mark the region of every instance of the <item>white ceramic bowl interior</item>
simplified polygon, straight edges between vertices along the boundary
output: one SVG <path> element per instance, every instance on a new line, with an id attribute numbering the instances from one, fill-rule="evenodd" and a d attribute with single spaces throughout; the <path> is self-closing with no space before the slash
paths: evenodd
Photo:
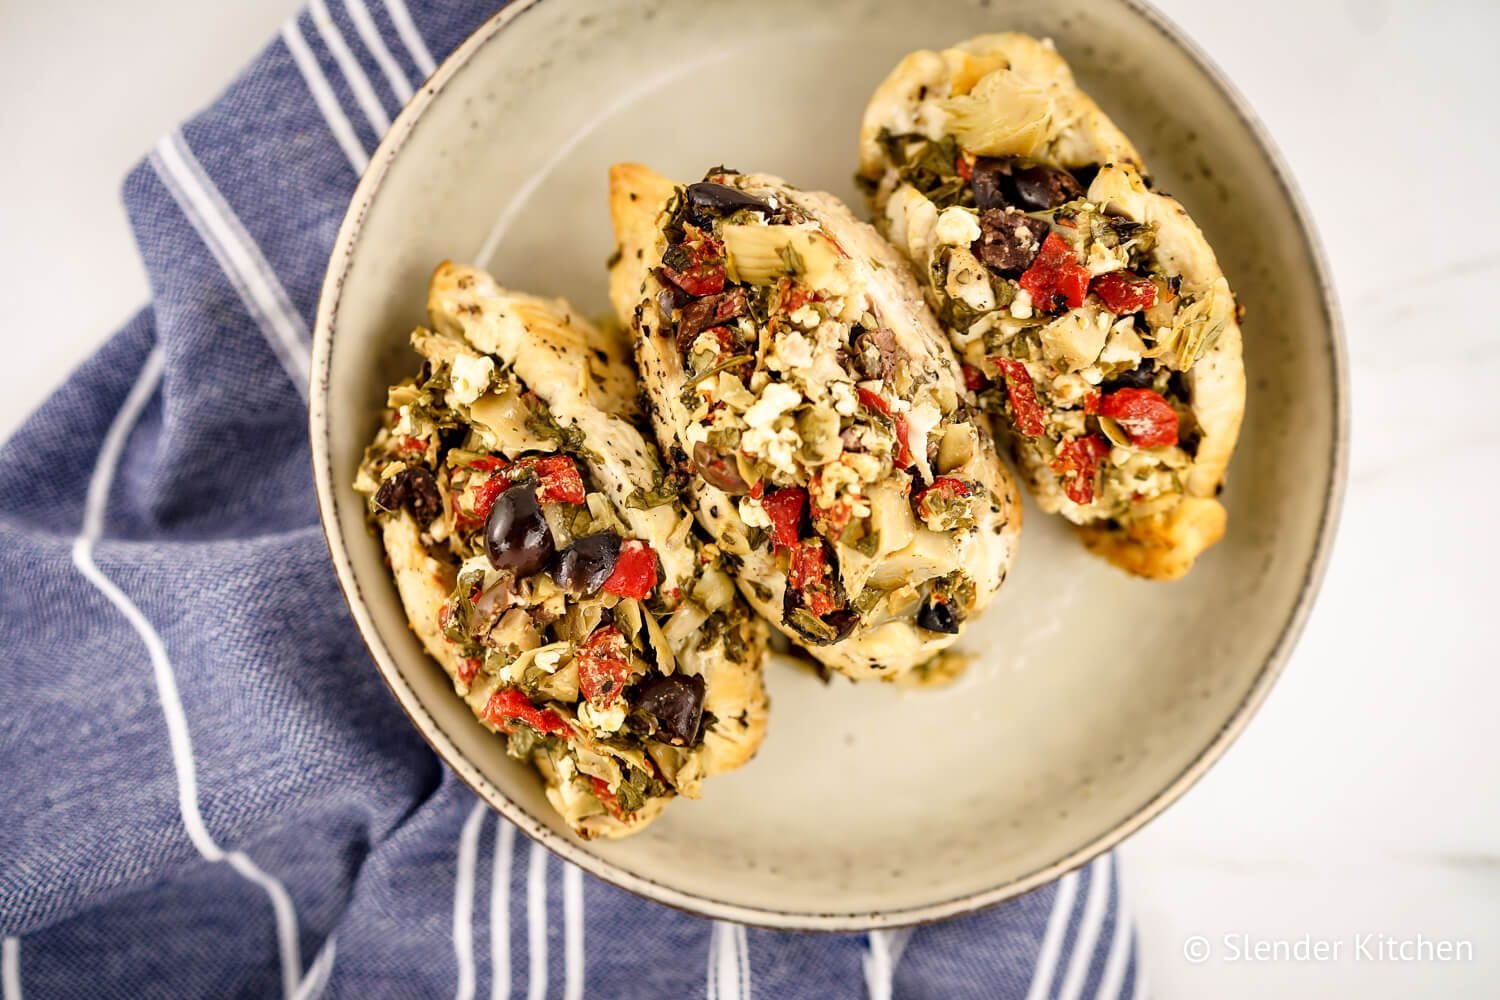
<path id="1" fill-rule="evenodd" d="M 1215 77 L 1150 14 L 1120 0 L 709 3 L 692 0 L 518 0 L 454 54 L 398 121 L 359 188 L 333 257 L 318 323 L 312 425 L 319 498 L 337 570 L 376 663 L 412 719 L 459 774 L 522 829 L 589 871 L 662 901 L 722 917 L 783 927 L 851 929 L 944 917 L 1013 896 L 1084 862 L 1157 814 L 1222 751 L 1261 700 L 1298 630 L 1320 572 L 1342 479 L 1344 421 L 1342 357 L 1317 254 L 1271 153 Z M 1183 582 L 1138 582 L 1086 554 L 1057 520 L 1028 510 L 1019 559 L 999 601 L 962 641 L 977 663 L 956 685 L 934 692 L 828 683 L 780 662 L 767 668 L 774 709 L 767 743 L 749 767 L 706 784 L 703 800 L 677 802 L 647 832 L 625 841 L 582 843 L 548 809 L 535 773 L 507 759 L 497 738 L 480 729 L 411 634 L 350 481 L 389 382 L 415 369 L 406 334 L 422 320 L 425 280 L 441 258 L 487 264 L 503 282 L 605 313 L 605 261 L 612 248 L 605 203 L 605 170 L 613 160 L 638 159 L 686 180 L 717 164 L 773 172 L 858 202 L 852 183 L 857 125 L 867 94 L 904 52 L 1007 28 L 1053 37 L 1085 87 L 1138 143 L 1161 187 L 1180 197 L 1206 231 L 1246 310 L 1247 420 L 1227 492 L 1230 533 Z"/>

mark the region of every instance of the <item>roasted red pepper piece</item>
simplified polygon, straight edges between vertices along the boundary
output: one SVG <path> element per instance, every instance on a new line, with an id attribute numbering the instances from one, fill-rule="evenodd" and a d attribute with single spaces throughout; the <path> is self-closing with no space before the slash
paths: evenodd
<path id="1" fill-rule="evenodd" d="M 464 465 L 469 477 L 463 489 L 472 495 L 473 515 L 459 511 L 456 519 L 459 530 L 473 530 L 484 524 L 496 500 L 520 475 L 529 470 L 537 479 L 537 500 L 581 504 L 585 499 L 584 484 L 574 461 L 566 455 L 552 455 L 543 457 L 525 458 L 510 466 L 497 457 L 487 456 L 474 459 Z"/>
<path id="2" fill-rule="evenodd" d="M 964 153 L 960 152 L 956 158 L 955 163 L 956 171 L 960 178 L 967 182 L 972 181 L 973 175 L 973 164 Z"/>
<path id="3" fill-rule="evenodd" d="M 582 504 L 585 500 L 585 488 L 579 472 L 572 458 L 566 455 L 552 455 L 544 457 L 524 459 L 517 463 L 516 470 L 531 469 L 537 477 L 537 499 L 542 502 L 559 502 L 571 504 Z"/>
<path id="4" fill-rule="evenodd" d="M 647 542 L 636 539 L 628 539 L 622 542 L 619 556 L 612 573 L 602 584 L 602 590 L 619 596 L 642 600 L 649 596 L 658 581 L 657 557 Z"/>
<path id="5" fill-rule="evenodd" d="M 1145 448 L 1171 446 L 1178 442 L 1178 418 L 1175 411 L 1162 395 L 1152 389 L 1138 388 L 1123 388 L 1103 396 L 1098 403 L 1098 414 L 1116 421 L 1135 445 Z"/>
<path id="6" fill-rule="evenodd" d="M 1112 312 L 1118 315 L 1126 315 L 1149 308 L 1156 303 L 1156 287 L 1150 279 L 1122 271 L 1114 271 L 1095 277 L 1089 289 L 1099 297 Z"/>
<path id="7" fill-rule="evenodd" d="M 889 401 L 874 391 L 858 385 L 856 391 L 859 402 L 867 408 L 881 415 L 892 419 L 898 446 L 895 461 L 896 468 L 903 469 L 910 467 L 914 462 L 908 443 L 908 426 L 904 414 L 893 414 Z"/>
<path id="8" fill-rule="evenodd" d="M 668 280 L 694 298 L 723 292 L 726 278 L 724 250 L 722 243 L 709 234 L 688 224 L 685 228 L 687 237 L 683 243 L 668 253 L 668 258 L 681 257 L 675 251 L 680 249 L 686 256 L 686 265 L 678 269 L 664 262 L 663 271 Z"/>
<path id="9" fill-rule="evenodd" d="M 578 667 L 579 690 L 592 707 L 603 709 L 609 707 L 619 700 L 631 674 L 626 640 L 615 625 L 607 625 L 596 629 L 578 647 L 572 660 Z"/>
<path id="10" fill-rule="evenodd" d="M 839 540 L 853 517 L 853 507 L 849 501 L 843 498 L 834 500 L 830 506 L 815 509 L 813 519 L 816 530 L 825 537 L 835 541 Z M 821 479 L 818 475 L 813 478 L 814 484 L 820 484 Z M 815 490 L 820 489 L 820 485 L 815 485 Z"/>
<path id="11" fill-rule="evenodd" d="M 784 276 L 778 281 L 776 291 L 776 306 L 779 311 L 788 314 L 795 312 L 814 298 L 811 289 Z"/>
<path id="12" fill-rule="evenodd" d="M 876 392 L 863 386 L 856 386 L 857 397 L 860 403 L 875 412 L 887 417 L 891 416 L 891 408 L 889 402 Z"/>
<path id="13" fill-rule="evenodd" d="M 466 684 L 470 683 L 479 672 L 483 661 L 477 657 L 467 657 L 460 661 L 457 677 L 459 681 Z"/>
<path id="14" fill-rule="evenodd" d="M 744 288 L 738 287 L 731 289 L 718 300 L 714 313 L 714 320 L 718 323 L 725 323 L 745 313 L 747 309 L 748 299 Z"/>
<path id="15" fill-rule="evenodd" d="M 481 456 L 470 460 L 464 465 L 468 468 L 491 472 L 505 468 L 507 464 L 505 460 L 495 456 Z"/>
<path id="16" fill-rule="evenodd" d="M 462 490 L 472 498 L 472 514 L 467 513 L 455 504 L 455 520 L 457 528 L 462 531 L 477 529 L 484 524 L 497 498 L 510 484 L 510 478 L 506 471 L 506 463 L 501 459 L 494 457 L 480 457 L 465 463 L 464 470 L 467 478 Z"/>
<path id="17" fill-rule="evenodd" d="M 497 690 L 486 704 L 483 714 L 484 720 L 506 732 L 513 732 L 516 723 L 524 724 L 540 733 L 566 737 L 571 733 L 564 719 L 551 709 L 538 709 L 518 688 L 506 687 Z"/>
<path id="18" fill-rule="evenodd" d="M 590 776 L 591 787 L 595 795 L 604 805 L 609 813 L 615 818 L 622 821 L 626 818 L 615 794 L 610 790 L 606 781 L 597 777 Z"/>
<path id="19" fill-rule="evenodd" d="M 807 491 L 800 487 L 789 487 L 772 491 L 762 499 L 763 509 L 772 523 L 770 533 L 771 541 L 776 548 L 786 548 L 796 545 L 799 539 L 802 517 L 807 505 Z"/>
<path id="20" fill-rule="evenodd" d="M 913 497 L 913 502 L 920 517 L 926 522 L 933 514 L 928 505 L 930 501 L 966 497 L 971 494 L 971 489 L 965 482 L 951 477 L 939 476 L 929 485 L 917 491 Z"/>
<path id="21" fill-rule="evenodd" d="M 820 618 L 838 608 L 839 604 L 835 599 L 823 541 L 817 537 L 800 542 L 792 548 L 789 572 L 789 582 L 801 596 L 803 606 L 815 616 Z"/>
<path id="22" fill-rule="evenodd" d="M 961 367 L 963 377 L 966 388 L 972 391 L 980 391 L 989 382 L 980 370 L 964 362 Z"/>
<path id="23" fill-rule="evenodd" d="M 1063 478 L 1064 491 L 1070 499 L 1079 504 L 1092 503 L 1099 461 L 1108 453 L 1108 445 L 1101 437 L 1091 435 L 1080 439 L 1064 438 L 1050 467 Z"/>
<path id="24" fill-rule="evenodd" d="M 1049 233 L 1043 242 L 1036 258 L 1019 279 L 1020 287 L 1029 293 L 1034 307 L 1043 312 L 1051 312 L 1063 305 L 1070 309 L 1081 306 L 1089 284 L 1089 271 L 1078 262 L 1076 254 L 1071 245 L 1056 233 Z"/>
<path id="25" fill-rule="evenodd" d="M 896 469 L 904 469 L 911 467 L 915 461 L 909 446 L 909 429 L 905 414 L 897 414 L 894 418 L 894 425 L 898 448 L 895 460 Z"/>
<path id="26" fill-rule="evenodd" d="M 1033 437 L 1042 435 L 1045 430 L 1045 411 L 1038 400 L 1030 373 L 1022 361 L 1000 357 L 990 358 L 1004 378 L 1011 406 L 1013 422 L 1021 433 Z"/>

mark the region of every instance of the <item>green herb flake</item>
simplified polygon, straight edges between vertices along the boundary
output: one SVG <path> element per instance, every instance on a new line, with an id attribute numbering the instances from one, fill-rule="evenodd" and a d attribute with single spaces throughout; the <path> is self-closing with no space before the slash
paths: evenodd
<path id="1" fill-rule="evenodd" d="M 442 634 L 449 640 L 456 643 L 464 643 L 468 637 L 468 631 L 473 613 L 473 606 L 466 594 L 459 594 L 448 604 L 448 613 L 442 624 Z"/>
<path id="2" fill-rule="evenodd" d="M 786 623 L 800 635 L 815 644 L 823 645 L 831 643 L 838 637 L 835 629 L 815 616 L 805 608 L 795 608 L 787 615 Z"/>

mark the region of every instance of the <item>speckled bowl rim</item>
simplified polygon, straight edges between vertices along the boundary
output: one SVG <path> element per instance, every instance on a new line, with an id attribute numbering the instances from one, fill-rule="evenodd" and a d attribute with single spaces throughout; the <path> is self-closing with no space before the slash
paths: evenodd
<path id="1" fill-rule="evenodd" d="M 911 907 L 871 911 L 792 912 L 732 903 L 680 889 L 625 870 L 590 851 L 586 844 L 550 829 L 490 782 L 425 710 L 384 641 L 367 606 L 339 528 L 339 506 L 347 484 L 331 465 L 328 400 L 334 334 L 344 282 L 367 214 L 388 171 L 434 99 L 477 52 L 507 26 L 545 0 L 513 0 L 454 49 L 401 112 L 375 152 L 357 186 L 334 245 L 320 295 L 313 340 L 309 426 L 314 479 L 321 524 L 340 587 L 368 650 L 397 702 L 432 748 L 475 793 L 530 837 L 581 869 L 644 898 L 703 916 L 776 929 L 845 932 L 914 925 L 956 917 L 998 904 L 1047 884 L 1115 847 L 1181 797 L 1227 750 L 1265 700 L 1304 628 L 1326 569 L 1343 500 L 1349 447 L 1348 370 L 1342 323 L 1321 243 L 1278 149 L 1244 99 L 1202 51 L 1161 14 L 1139 0 L 1115 0 L 1150 24 L 1167 42 L 1182 51 L 1230 104 L 1269 162 L 1283 199 L 1290 206 L 1316 272 L 1333 369 L 1334 424 L 1323 508 L 1314 545 L 1293 610 L 1243 701 L 1201 754 L 1141 808 L 1108 831 L 1028 875 L 979 891 Z"/>

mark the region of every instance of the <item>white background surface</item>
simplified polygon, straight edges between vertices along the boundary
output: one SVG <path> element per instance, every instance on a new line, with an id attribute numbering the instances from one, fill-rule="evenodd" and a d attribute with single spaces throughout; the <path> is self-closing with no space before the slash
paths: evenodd
<path id="1" fill-rule="evenodd" d="M 1254 4 L 1165 0 L 1159 5 L 1230 75 L 1278 141 L 1322 231 L 1348 327 L 1355 429 L 1349 490 L 1337 548 L 1315 615 L 1282 680 L 1250 730 L 1203 782 L 1123 850 L 1153 995 L 1170 998 L 1496 996 L 1500 985 L 1500 661 L 1494 642 L 1500 554 L 1494 499 L 1499 489 L 1500 203 L 1492 191 L 1500 153 L 1499 5 L 1483 0 L 1420 3 L 1395 0 L 1267 0 Z M 294 5 L 280 0 L 0 3 L 0 132 L 9 139 L 0 163 L 0 283 L 10 324 L 0 376 L 0 434 L 8 434 L 80 362 L 149 295 L 117 192 L 124 174 L 163 132 L 207 102 L 274 33 Z M 1379 938 L 1469 940 L 1472 961 L 1363 961 L 1356 946 L 1363 935 L 1373 951 Z M 1337 961 L 1233 960 L 1236 946 L 1301 941 L 1340 943 Z M 1211 955 L 1196 965 L 1184 959 L 1184 941 L 1204 937 Z"/>

